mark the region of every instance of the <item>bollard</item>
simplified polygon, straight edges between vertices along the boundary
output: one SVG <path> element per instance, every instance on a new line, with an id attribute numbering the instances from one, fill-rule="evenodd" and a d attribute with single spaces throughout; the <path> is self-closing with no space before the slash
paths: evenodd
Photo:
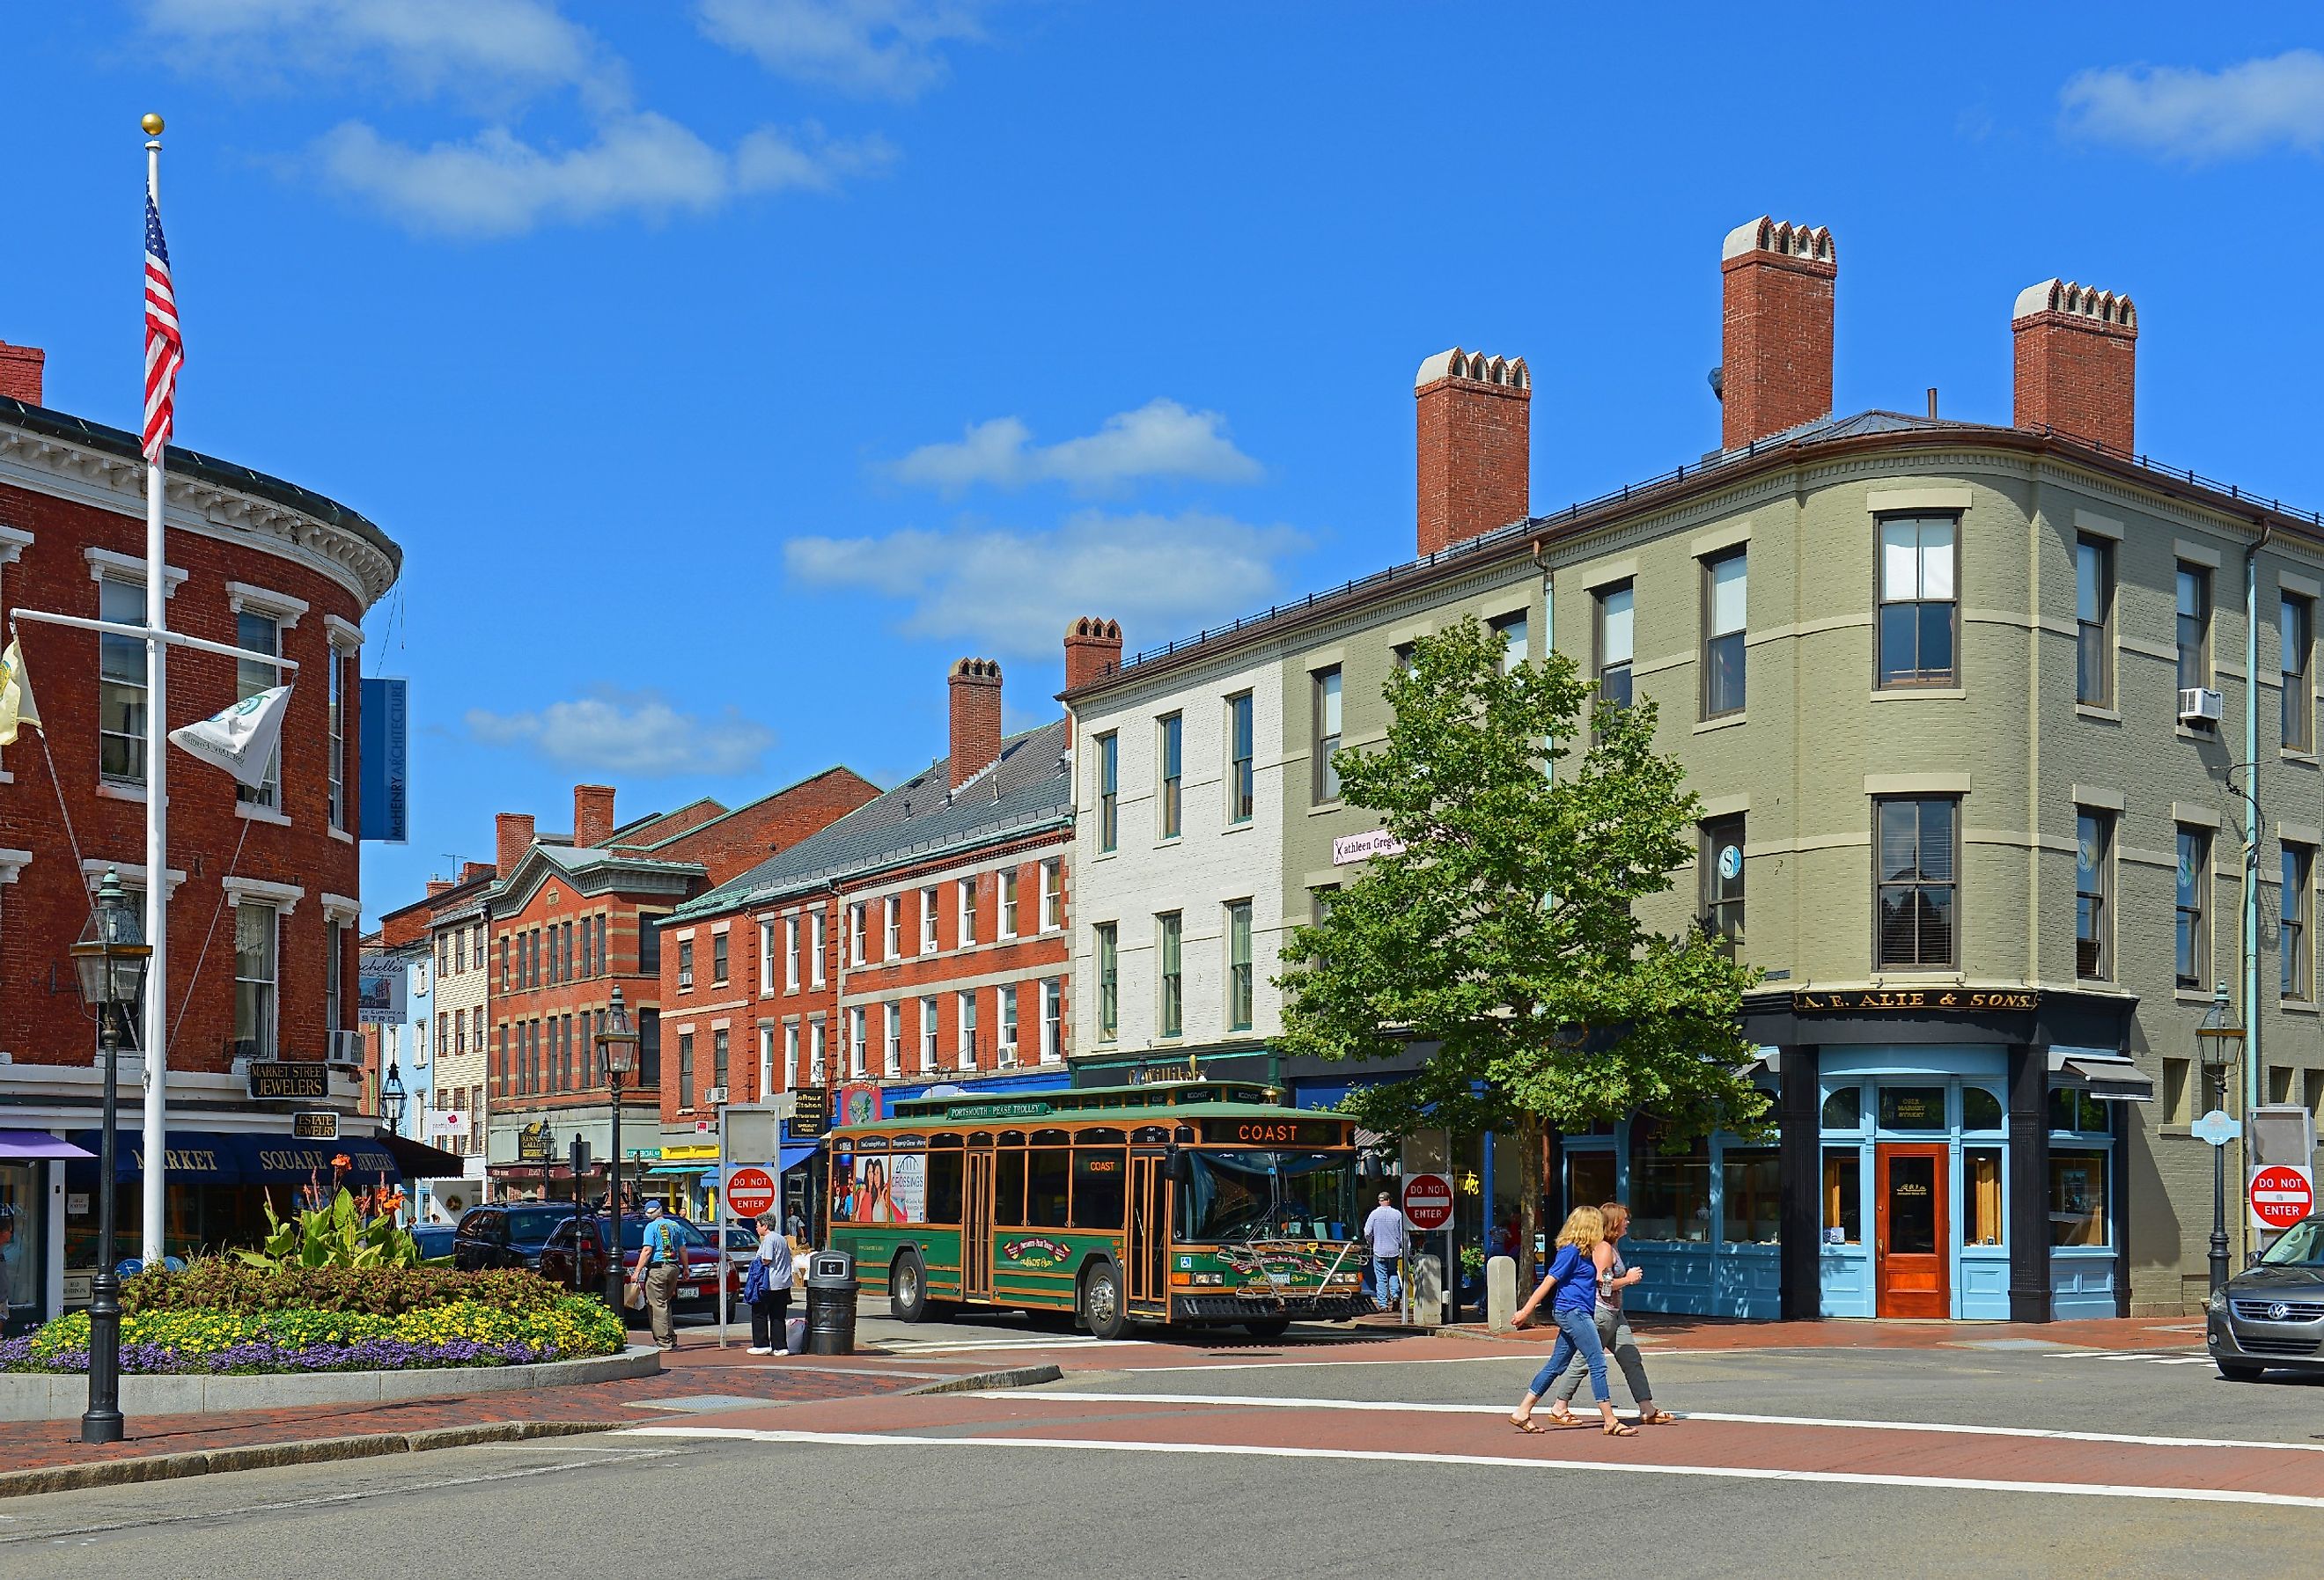
<path id="1" fill-rule="evenodd" d="M 1444 1320 L 1443 1268 L 1442 1261 L 1431 1253 L 1406 1258 L 1406 1289 L 1413 1326 L 1429 1327 L 1442 1326 Z"/>
<path id="2" fill-rule="evenodd" d="M 1489 1259 L 1486 1269 L 1487 1297 L 1486 1308 L 1488 1326 L 1492 1332 L 1509 1331 L 1517 1303 L 1516 1262 L 1512 1257 L 1498 1255 Z"/>

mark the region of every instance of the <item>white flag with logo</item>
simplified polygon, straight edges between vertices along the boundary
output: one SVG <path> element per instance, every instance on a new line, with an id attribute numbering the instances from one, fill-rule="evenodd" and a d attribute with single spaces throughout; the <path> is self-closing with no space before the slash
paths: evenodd
<path id="1" fill-rule="evenodd" d="M 0 653 L 0 745 L 14 744 L 21 725 L 42 726 L 23 668 L 19 643 L 13 641 Z"/>
<path id="2" fill-rule="evenodd" d="M 263 689 L 198 723 L 170 732 L 169 739 L 193 755 L 229 772 L 239 783 L 254 789 L 263 783 L 280 738 L 291 687 L 285 685 Z"/>

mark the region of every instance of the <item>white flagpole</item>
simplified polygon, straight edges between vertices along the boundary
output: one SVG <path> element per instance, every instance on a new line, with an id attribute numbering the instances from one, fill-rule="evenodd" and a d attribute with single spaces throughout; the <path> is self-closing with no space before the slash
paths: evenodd
<path id="1" fill-rule="evenodd" d="M 162 452 L 157 452 L 148 466 L 145 570 L 146 623 L 145 802 L 145 931 L 150 948 L 143 1031 L 144 1083 L 142 1258 L 150 1265 L 164 1257 L 166 1119 L 168 886 L 166 784 L 167 737 L 166 684 L 166 561 L 164 538 L 165 470 Z M 161 118 L 152 115 L 147 121 L 148 195 L 158 211 Z"/>

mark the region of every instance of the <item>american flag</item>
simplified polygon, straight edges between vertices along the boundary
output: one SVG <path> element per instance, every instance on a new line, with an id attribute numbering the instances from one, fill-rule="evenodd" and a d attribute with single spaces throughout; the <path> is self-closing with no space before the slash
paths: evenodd
<path id="1" fill-rule="evenodd" d="M 145 399 L 142 448 L 149 461 L 159 463 L 173 428 L 174 390 L 183 355 L 169 259 L 157 208 L 149 191 L 145 209 Z"/>

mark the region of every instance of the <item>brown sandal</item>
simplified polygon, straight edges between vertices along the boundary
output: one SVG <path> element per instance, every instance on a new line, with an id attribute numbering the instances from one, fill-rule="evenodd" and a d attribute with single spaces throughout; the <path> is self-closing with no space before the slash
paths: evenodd
<path id="1" fill-rule="evenodd" d="M 1637 1418 L 1637 1424 L 1642 1426 L 1669 1424 L 1674 1422 L 1677 1418 L 1670 1412 L 1659 1409 L 1650 1413 L 1641 1414 Z"/>
<path id="2" fill-rule="evenodd" d="M 1618 1420 L 1603 1424 L 1602 1429 L 1605 1436 L 1618 1437 L 1634 1436 L 1637 1435 L 1637 1428 Z"/>
<path id="3" fill-rule="evenodd" d="M 1515 1416 L 1506 1418 L 1513 1427 L 1521 1433 L 1527 1435 L 1542 1435 L 1547 1430 L 1529 1418 L 1520 1418 Z"/>

